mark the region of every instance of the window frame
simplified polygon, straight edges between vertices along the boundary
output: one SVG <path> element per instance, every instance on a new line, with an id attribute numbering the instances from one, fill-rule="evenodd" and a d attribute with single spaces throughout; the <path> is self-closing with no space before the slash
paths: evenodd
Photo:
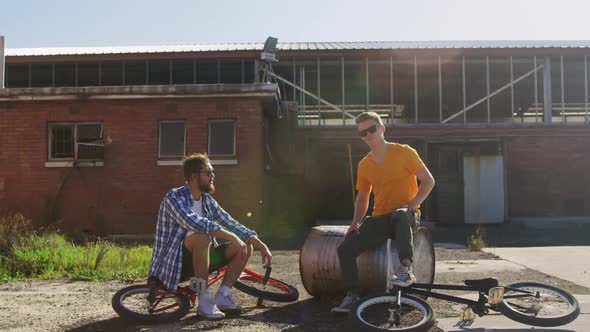
<path id="1" fill-rule="evenodd" d="M 158 120 L 158 143 L 157 161 L 167 161 L 182 160 L 186 156 L 187 138 L 187 121 L 184 119 L 170 119 L 166 120 Z M 162 123 L 182 123 L 184 131 L 183 136 L 183 147 L 182 151 L 183 151 L 182 155 L 178 156 L 161 156 L 162 130 Z"/>
<path id="2" fill-rule="evenodd" d="M 81 121 L 79 122 L 47 122 L 47 139 L 48 137 L 47 146 L 47 162 L 79 161 L 82 162 L 104 162 L 104 156 L 100 159 L 77 159 L 78 141 L 78 125 L 100 125 L 100 138 L 104 137 L 104 123 L 101 121 Z M 73 157 L 56 158 L 52 156 L 53 128 L 57 127 L 69 127 L 73 128 L 73 133 L 72 137 L 74 145 L 73 148 Z"/>
<path id="3" fill-rule="evenodd" d="M 230 158 L 234 159 L 237 158 L 237 119 L 208 119 L 208 145 L 207 150 L 209 157 L 218 158 Z M 233 123 L 233 154 L 213 154 L 211 150 L 211 139 L 212 141 L 211 132 L 212 134 L 211 125 L 213 123 Z"/>

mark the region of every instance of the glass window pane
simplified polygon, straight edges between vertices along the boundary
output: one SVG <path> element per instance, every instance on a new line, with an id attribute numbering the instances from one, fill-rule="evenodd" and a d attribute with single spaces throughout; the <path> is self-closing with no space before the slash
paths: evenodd
<path id="1" fill-rule="evenodd" d="M 29 65 L 6 65 L 6 88 L 14 88 L 29 87 Z"/>
<path id="2" fill-rule="evenodd" d="M 74 158 L 74 148 L 73 129 L 73 125 L 55 125 L 50 128 L 51 138 L 50 155 L 50 159 L 59 158 Z"/>
<path id="3" fill-rule="evenodd" d="M 235 121 L 211 121 L 209 124 L 209 155 L 214 156 L 235 156 Z"/>
<path id="4" fill-rule="evenodd" d="M 125 80 L 124 85 L 146 85 L 146 74 L 147 70 L 145 61 L 135 61 L 133 62 L 125 62 Z"/>
<path id="5" fill-rule="evenodd" d="M 148 61 L 149 69 L 149 80 L 148 84 L 153 85 L 166 85 L 170 84 L 170 62 L 165 60 L 159 60 L 155 61 Z"/>
<path id="6" fill-rule="evenodd" d="M 159 139 L 159 157 L 163 158 L 178 157 L 183 157 L 185 154 L 185 125 L 184 121 L 176 121 L 172 122 L 160 122 Z"/>
<path id="7" fill-rule="evenodd" d="M 78 65 L 78 86 L 99 86 L 99 67 L 98 63 L 86 63 Z"/>
<path id="8" fill-rule="evenodd" d="M 55 74 L 54 83 L 54 87 L 69 87 L 76 86 L 76 65 L 72 63 L 70 64 L 54 64 L 54 76 Z"/>
<path id="9" fill-rule="evenodd" d="M 77 127 L 77 142 L 78 144 L 77 159 L 82 160 L 100 160 L 104 159 L 104 147 L 99 141 L 102 135 L 102 124 L 98 123 L 92 124 L 79 124 Z"/>
<path id="10" fill-rule="evenodd" d="M 31 87 L 51 87 L 53 83 L 52 80 L 52 64 L 32 64 L 31 67 Z"/>
<path id="11" fill-rule="evenodd" d="M 105 62 L 101 64 L 101 86 L 118 86 L 123 84 L 123 66 L 122 62 Z"/>
<path id="12" fill-rule="evenodd" d="M 173 84 L 194 84 L 194 64 L 193 60 L 188 60 L 173 60 L 172 67 L 173 72 L 172 73 L 173 80 Z"/>

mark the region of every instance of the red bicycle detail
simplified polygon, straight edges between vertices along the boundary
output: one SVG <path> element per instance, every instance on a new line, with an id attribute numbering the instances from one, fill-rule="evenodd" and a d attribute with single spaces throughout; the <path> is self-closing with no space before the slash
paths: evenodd
<path id="1" fill-rule="evenodd" d="M 154 285 L 145 284 L 125 287 L 117 292 L 112 299 L 112 306 L 119 316 L 130 321 L 152 323 L 178 320 L 185 316 L 194 306 L 198 295 L 187 286 L 178 286 L 176 291 L 172 292 L 166 289 L 161 285 Z M 244 269 L 239 279 L 234 285 L 236 289 L 258 298 L 258 306 L 262 305 L 263 300 L 278 302 L 292 302 L 298 300 L 299 294 L 296 288 L 279 280 L 270 277 L 270 267 L 263 276 L 249 269 Z M 227 269 L 223 267 L 207 281 L 210 286 L 223 278 Z"/>

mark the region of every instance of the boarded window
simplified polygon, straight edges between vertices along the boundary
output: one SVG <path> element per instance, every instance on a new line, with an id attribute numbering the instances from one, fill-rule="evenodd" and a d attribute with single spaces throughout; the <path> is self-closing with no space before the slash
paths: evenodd
<path id="1" fill-rule="evenodd" d="M 219 156 L 232 157 L 236 156 L 235 145 L 235 120 L 211 120 L 209 123 L 209 143 L 208 152 L 210 156 Z"/>
<path id="2" fill-rule="evenodd" d="M 185 121 L 161 121 L 159 124 L 159 153 L 158 155 L 159 159 L 179 159 L 184 157 L 185 153 Z"/>

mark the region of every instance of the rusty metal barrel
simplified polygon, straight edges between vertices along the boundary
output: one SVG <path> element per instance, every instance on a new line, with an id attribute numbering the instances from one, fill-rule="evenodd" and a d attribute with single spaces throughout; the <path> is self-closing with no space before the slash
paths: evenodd
<path id="1" fill-rule="evenodd" d="M 309 294 L 315 297 L 338 295 L 345 293 L 337 251 L 338 246 L 344 239 L 348 226 L 331 226 L 326 225 L 313 227 L 306 239 L 300 251 L 300 274 L 304 287 Z M 357 257 L 357 263 L 361 288 L 364 293 L 385 291 L 387 274 L 387 244 L 386 242 L 374 250 L 366 251 Z M 434 251 L 429 231 L 425 228 L 421 227 L 414 232 L 414 258 L 413 269 L 418 283 L 432 283 L 434 279 L 435 265 Z M 395 241 L 391 241 L 391 263 L 395 272 L 400 265 L 397 249 Z"/>

